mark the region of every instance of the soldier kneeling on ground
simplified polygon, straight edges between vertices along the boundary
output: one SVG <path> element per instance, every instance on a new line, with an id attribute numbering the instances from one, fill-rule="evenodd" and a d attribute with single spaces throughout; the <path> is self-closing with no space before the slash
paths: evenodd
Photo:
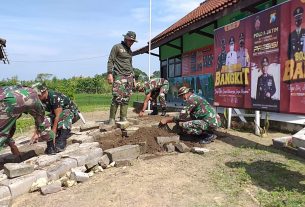
<path id="1" fill-rule="evenodd" d="M 152 113 L 149 115 L 158 115 L 157 100 L 158 96 L 161 107 L 161 111 L 162 110 L 161 116 L 165 116 L 166 114 L 166 101 L 165 96 L 167 93 L 169 89 L 169 84 L 167 80 L 163 78 L 154 78 L 149 81 L 142 83 L 138 82 L 136 85 L 136 89 L 140 92 L 144 92 L 145 94 L 145 98 L 143 104 L 142 109 L 139 114 L 139 116 L 143 116 L 148 104 L 148 101 L 151 100 L 152 106 Z"/>
<path id="2" fill-rule="evenodd" d="M 51 123 L 52 129 L 56 136 L 55 143 L 56 141 L 56 147 L 59 151 L 63 151 L 66 147 L 67 141 L 66 141 L 70 135 L 72 124 L 80 119 L 79 111 L 75 103 L 68 97 L 62 93 L 47 89 L 46 84 L 38 82 L 31 86 L 38 92 L 38 96 L 41 101 L 45 106 L 46 111 L 50 112 Z"/>
<path id="3" fill-rule="evenodd" d="M 159 126 L 161 127 L 169 123 L 176 122 L 179 127 L 183 133 L 191 135 L 195 135 L 200 138 L 199 144 L 207 144 L 212 142 L 217 136 L 212 132 L 221 126 L 220 118 L 213 107 L 203 98 L 193 93 L 193 90 L 189 88 L 182 86 L 178 92 L 178 96 L 185 101 L 185 105 L 178 116 L 173 117 L 169 117 L 163 118 L 160 122 Z"/>
<path id="4" fill-rule="evenodd" d="M 49 130 L 50 124 L 48 120 L 45 116 L 45 111 L 36 91 L 29 87 L 17 86 L 7 86 L 0 88 L 0 149 L 6 144 L 10 146 L 12 154 L 16 155 L 20 157 L 20 153 L 12 137 L 14 135 L 16 128 L 16 122 L 18 118 L 20 118 L 23 113 L 29 114 L 34 118 L 36 130 L 32 137 L 31 144 L 39 140 L 43 140 L 47 141 L 47 147 L 45 153 L 48 154 L 55 154 L 56 150 L 54 144 L 54 140 L 55 136 L 53 131 Z"/>

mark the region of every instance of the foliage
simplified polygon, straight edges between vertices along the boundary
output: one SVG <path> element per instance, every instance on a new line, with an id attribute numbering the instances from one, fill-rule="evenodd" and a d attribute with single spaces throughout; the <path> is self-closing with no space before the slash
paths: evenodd
<path id="1" fill-rule="evenodd" d="M 136 81 L 145 81 L 147 79 L 148 81 L 148 75 L 144 72 L 137 68 L 134 68 L 134 72 Z"/>
<path id="2" fill-rule="evenodd" d="M 107 93 L 103 94 L 76 94 L 75 97 L 75 102 L 82 113 L 83 112 L 87 112 L 101 110 L 108 110 L 108 107 L 109 109 L 111 103 L 112 95 L 111 93 Z M 136 93 L 131 96 L 131 101 L 130 99 L 129 104 L 131 107 L 134 101 L 143 100 L 144 98 L 144 94 L 138 93 Z"/>
<path id="3" fill-rule="evenodd" d="M 160 78 L 161 77 L 161 73 L 160 70 L 156 70 L 158 71 L 154 71 L 152 75 L 151 74 L 150 78 Z"/>

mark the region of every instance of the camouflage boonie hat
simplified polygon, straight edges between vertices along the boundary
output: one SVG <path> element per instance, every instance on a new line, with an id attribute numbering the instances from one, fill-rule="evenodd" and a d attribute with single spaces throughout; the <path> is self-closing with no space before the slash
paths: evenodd
<path id="1" fill-rule="evenodd" d="M 36 91 L 38 95 L 42 95 L 40 94 L 47 90 L 46 84 L 44 83 L 38 82 L 34 84 L 31 86 L 31 87 Z"/>
<path id="2" fill-rule="evenodd" d="M 178 96 L 181 96 L 189 92 L 190 90 L 190 88 L 188 88 L 184 86 L 182 87 L 178 90 Z"/>
<path id="3" fill-rule="evenodd" d="M 141 92 L 144 91 L 144 83 L 140 82 L 137 82 L 135 86 L 136 90 Z"/>
<path id="4" fill-rule="evenodd" d="M 133 41 L 138 42 L 136 39 L 136 33 L 132 31 L 129 31 L 125 34 L 127 35 L 123 35 L 125 39 L 128 39 Z"/>

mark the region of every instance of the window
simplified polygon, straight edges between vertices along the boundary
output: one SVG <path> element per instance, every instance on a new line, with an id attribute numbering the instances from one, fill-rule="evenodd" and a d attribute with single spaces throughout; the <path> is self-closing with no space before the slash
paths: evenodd
<path id="1" fill-rule="evenodd" d="M 181 57 L 174 57 L 176 58 L 172 58 L 168 60 L 169 64 L 168 71 L 168 75 L 170 78 L 173 77 L 177 77 L 181 76 L 182 72 L 181 59 Z"/>

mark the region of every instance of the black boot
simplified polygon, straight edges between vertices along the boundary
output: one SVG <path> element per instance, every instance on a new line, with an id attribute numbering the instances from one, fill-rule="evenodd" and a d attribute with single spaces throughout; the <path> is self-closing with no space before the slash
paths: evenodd
<path id="1" fill-rule="evenodd" d="M 157 106 L 152 106 L 152 112 L 148 115 L 158 115 L 158 110 Z"/>
<path id="2" fill-rule="evenodd" d="M 56 154 L 58 152 L 54 144 L 53 140 L 47 142 L 47 147 L 45 151 L 45 154 L 52 155 Z"/>
<path id="3" fill-rule="evenodd" d="M 166 107 L 162 108 L 162 111 L 161 116 L 165 116 L 166 114 L 166 108 L 164 108 Z"/>
<path id="4" fill-rule="evenodd" d="M 56 147 L 60 152 L 65 150 L 66 144 L 67 144 L 67 140 L 70 134 L 70 129 L 61 129 L 61 131 L 60 131 L 58 136 L 55 141 L 56 141 Z"/>
<path id="5" fill-rule="evenodd" d="M 211 133 L 205 133 L 200 137 L 202 137 L 200 141 L 199 140 L 199 144 L 210 144 L 208 143 L 214 142 L 214 141 L 217 137 L 215 134 Z"/>

